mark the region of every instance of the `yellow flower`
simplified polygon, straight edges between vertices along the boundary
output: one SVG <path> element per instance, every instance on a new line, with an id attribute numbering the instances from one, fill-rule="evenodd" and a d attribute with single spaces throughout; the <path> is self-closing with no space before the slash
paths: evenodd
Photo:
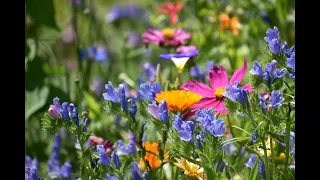
<path id="1" fill-rule="evenodd" d="M 184 175 L 185 174 L 189 176 L 193 176 L 196 177 L 200 180 L 202 180 L 204 175 L 204 169 L 198 165 L 187 161 L 187 160 L 183 158 L 177 159 L 179 158 L 175 158 L 177 162 L 173 163 L 176 166 L 184 171 Z"/>
<path id="2" fill-rule="evenodd" d="M 144 142 L 143 145 L 144 148 L 148 151 L 155 153 L 153 154 L 148 152 L 146 154 L 144 158 L 148 162 L 150 166 L 153 170 L 157 168 L 161 165 L 162 161 L 156 156 L 157 155 L 159 155 L 158 147 L 158 143 L 156 142 L 152 143 L 148 142 Z M 139 163 L 139 165 L 141 168 L 145 168 L 145 165 L 143 159 L 141 159 Z M 168 152 L 164 154 L 164 159 L 168 159 L 169 158 L 169 154 Z"/>
<path id="3" fill-rule="evenodd" d="M 280 153 L 280 155 L 274 159 L 277 161 L 284 161 L 285 159 L 285 153 Z"/>
<path id="4" fill-rule="evenodd" d="M 181 112 L 198 102 L 200 101 L 201 97 L 200 95 L 190 91 L 184 90 L 172 90 L 170 91 L 163 91 L 160 93 L 156 94 L 155 100 L 159 103 L 162 101 L 160 100 L 165 100 L 167 104 L 168 109 L 174 112 Z"/>
<path id="5" fill-rule="evenodd" d="M 270 156 L 271 154 L 270 138 L 271 137 L 268 137 L 270 136 L 266 137 L 265 142 L 267 150 L 267 156 Z M 261 148 L 257 147 L 257 151 L 261 154 L 264 155 L 264 150 Z M 275 148 L 275 144 L 276 145 L 274 140 L 272 140 L 272 147 Z"/>

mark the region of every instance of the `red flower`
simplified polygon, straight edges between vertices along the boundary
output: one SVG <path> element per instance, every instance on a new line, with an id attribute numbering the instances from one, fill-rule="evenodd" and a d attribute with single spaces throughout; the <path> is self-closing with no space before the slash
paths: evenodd
<path id="1" fill-rule="evenodd" d="M 177 15 L 181 10 L 183 6 L 184 5 L 180 2 L 177 2 L 175 6 L 174 4 L 170 2 L 166 2 L 168 3 L 164 3 L 161 7 L 156 8 L 156 11 L 159 13 L 167 14 L 168 15 L 170 19 L 170 23 L 171 25 L 175 25 L 177 23 L 178 19 L 178 15 Z"/>

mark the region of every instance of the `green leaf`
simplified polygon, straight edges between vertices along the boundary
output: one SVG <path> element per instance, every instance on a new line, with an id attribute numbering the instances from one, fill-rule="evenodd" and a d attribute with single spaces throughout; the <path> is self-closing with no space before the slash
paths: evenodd
<path id="1" fill-rule="evenodd" d="M 254 164 L 252 168 L 250 173 L 249 180 L 256 180 L 257 178 L 256 179 L 258 172 L 258 165 L 259 159 L 257 156 Z"/>
<path id="2" fill-rule="evenodd" d="M 28 15 L 30 15 L 35 24 L 48 26 L 58 31 L 60 31 L 60 30 L 56 23 L 55 18 L 55 10 L 53 2 L 53 0 L 45 0 L 47 1 L 41 0 L 27 0 L 26 3 L 26 11 Z"/>
<path id="3" fill-rule="evenodd" d="M 62 123 L 60 122 L 64 119 L 59 119 L 57 120 L 53 119 L 50 115 L 46 113 L 44 117 L 41 120 L 42 130 L 45 136 L 48 137 L 52 137 L 59 132 L 61 127 L 62 127 Z"/>
<path id="4" fill-rule="evenodd" d="M 90 111 L 89 116 L 92 116 L 90 115 L 94 116 L 91 118 L 94 118 L 101 113 L 100 105 L 99 102 L 96 101 L 93 96 L 89 94 L 89 93 L 85 91 L 86 92 L 83 92 L 85 99 L 88 105 Z M 92 114 L 90 113 L 93 113 L 93 115 Z"/>
<path id="5" fill-rule="evenodd" d="M 210 166 L 211 162 L 210 161 L 205 154 L 201 153 L 199 153 L 200 159 L 201 157 L 201 161 L 202 163 L 200 164 L 204 165 L 203 167 L 205 172 L 207 176 L 207 179 L 214 180 L 218 180 L 219 178 L 217 174 L 214 169 Z"/>
<path id="6" fill-rule="evenodd" d="M 31 115 L 38 111 L 40 109 L 46 104 L 47 98 L 49 94 L 49 88 L 46 86 L 42 86 L 42 87 L 34 89 L 33 91 L 25 91 L 25 95 L 26 99 L 25 102 L 25 121 L 27 121 Z"/>

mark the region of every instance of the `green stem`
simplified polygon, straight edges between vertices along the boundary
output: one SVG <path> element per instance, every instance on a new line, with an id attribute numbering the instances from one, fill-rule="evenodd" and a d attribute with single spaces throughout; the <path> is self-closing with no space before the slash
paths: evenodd
<path id="1" fill-rule="evenodd" d="M 227 118 L 230 130 L 230 132 L 233 138 L 235 138 L 232 126 L 229 114 L 227 114 Z"/>
<path id="2" fill-rule="evenodd" d="M 83 176 L 82 171 L 83 173 L 83 169 L 81 168 L 85 167 L 85 169 L 87 172 L 87 174 L 89 177 L 86 177 L 84 178 L 90 179 L 88 178 L 91 177 L 92 178 L 93 173 L 91 168 L 87 165 L 89 165 L 85 157 L 84 156 L 84 147 L 82 143 L 81 142 L 79 134 L 78 135 L 78 140 L 81 148 L 82 158 L 83 164 L 81 165 L 80 174 L 81 179 Z"/>
<path id="3" fill-rule="evenodd" d="M 264 161 L 266 172 L 266 179 L 269 180 L 270 180 L 269 167 L 268 160 L 267 151 L 266 147 L 267 148 L 265 144 L 265 133 L 263 133 L 262 141 L 264 154 Z"/>
<path id="4" fill-rule="evenodd" d="M 291 110 L 290 103 L 288 104 L 289 108 L 288 113 L 288 117 L 286 123 L 286 152 L 285 163 L 286 167 L 288 166 L 289 162 L 290 145 L 290 124 L 291 124 L 290 120 L 290 116 Z"/>
<path id="5" fill-rule="evenodd" d="M 273 171 L 272 170 L 273 179 L 276 180 L 277 178 L 275 175 L 277 174 L 275 173 L 276 171 L 275 161 L 274 163 L 275 160 L 275 156 L 272 143 L 272 138 L 270 138 L 270 143 L 271 155 L 273 163 L 272 165 Z"/>

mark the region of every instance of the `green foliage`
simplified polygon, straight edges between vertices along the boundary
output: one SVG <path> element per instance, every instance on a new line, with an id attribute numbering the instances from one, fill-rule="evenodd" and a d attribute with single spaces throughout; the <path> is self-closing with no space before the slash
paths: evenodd
<path id="1" fill-rule="evenodd" d="M 249 180 L 256 180 L 258 174 L 258 170 L 259 158 L 256 158 L 253 166 L 250 172 Z"/>
<path id="2" fill-rule="evenodd" d="M 26 98 L 25 103 L 25 121 L 27 121 L 32 114 L 33 114 L 43 107 L 46 103 L 48 98 L 49 93 L 49 89 L 47 86 L 43 86 L 37 88 L 32 91 L 26 91 L 25 94 Z"/>
<path id="3" fill-rule="evenodd" d="M 31 17 L 34 22 L 35 23 L 39 25 L 44 25 L 52 28 L 59 31 L 59 28 L 56 23 L 55 18 L 55 8 L 53 2 L 53 0 L 44 1 L 40 0 L 27 0 L 26 3 L 26 10 L 27 14 L 31 16 Z"/>
<path id="4" fill-rule="evenodd" d="M 59 132 L 61 127 L 62 127 L 62 123 L 61 121 L 65 120 L 63 119 L 58 119 L 56 120 L 52 118 L 49 114 L 45 114 L 43 118 L 41 119 L 42 129 L 45 136 L 49 138 L 50 137 L 52 137 Z"/>
<path id="5" fill-rule="evenodd" d="M 187 158 L 192 156 L 193 151 L 195 147 L 191 143 L 181 140 L 176 130 L 172 128 L 170 128 L 170 129 L 168 132 L 168 139 L 166 145 L 167 150 L 170 152 L 171 157 L 175 157 L 177 158 L 182 157 L 186 157 Z"/>

